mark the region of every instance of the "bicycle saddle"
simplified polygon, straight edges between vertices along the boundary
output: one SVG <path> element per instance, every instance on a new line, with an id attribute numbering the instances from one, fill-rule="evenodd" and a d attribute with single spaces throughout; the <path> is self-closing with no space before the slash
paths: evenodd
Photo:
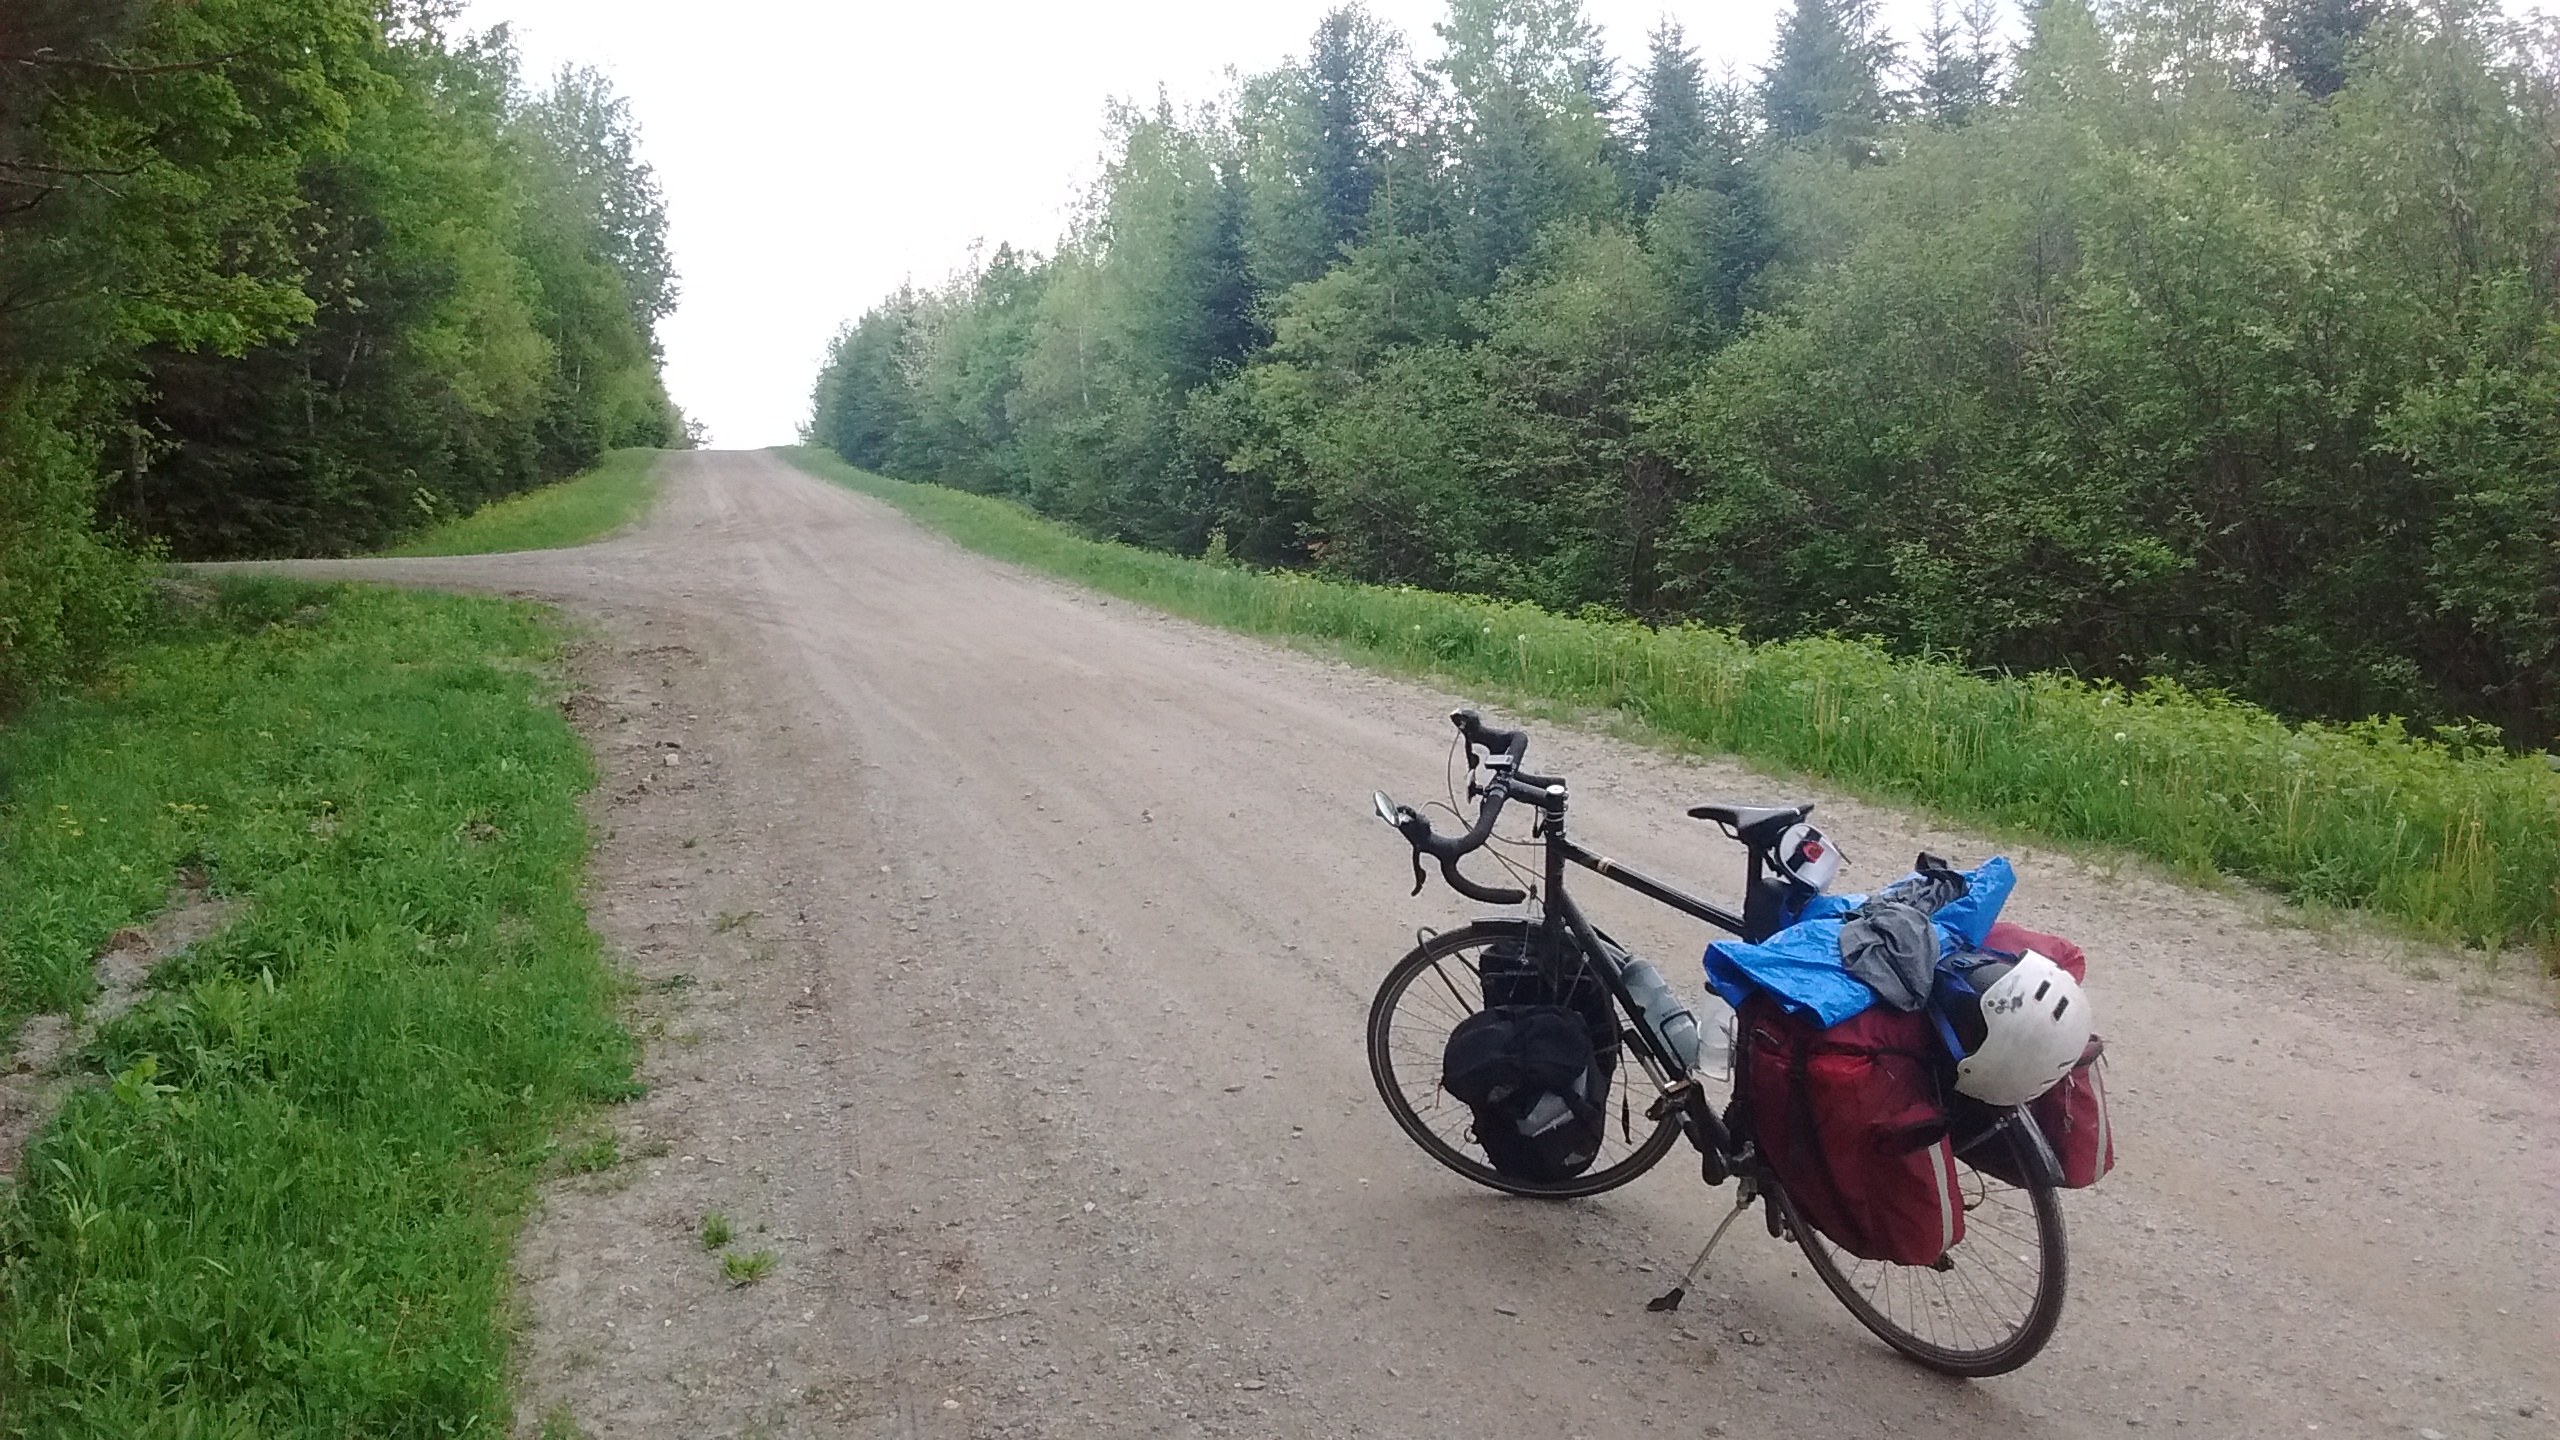
<path id="1" fill-rule="evenodd" d="M 1793 806 L 1768 806 L 1705 804 L 1691 807 L 1686 813 L 1691 817 L 1717 823 L 1747 846 L 1757 849 L 1773 846 L 1788 827 L 1805 820 L 1813 808 L 1811 802 Z"/>

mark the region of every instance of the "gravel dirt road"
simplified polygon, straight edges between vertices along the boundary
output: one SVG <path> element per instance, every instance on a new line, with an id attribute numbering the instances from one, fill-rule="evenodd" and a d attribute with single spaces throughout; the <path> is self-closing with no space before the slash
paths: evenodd
<path id="1" fill-rule="evenodd" d="M 294 571 L 539 595 L 588 626 L 572 708 L 598 749 L 594 917 L 637 974 L 649 1096 L 614 1114 L 626 1162 L 552 1187 L 521 1241 L 523 1432 L 563 1407 L 588 1436 L 1953 1436 L 2549 1436 L 2560 1425 L 2560 1031 L 2547 990 L 2351 926 L 2307 929 L 2258 897 L 2184 889 L 2136 866 L 2008 846 L 2024 877 L 2010 916 L 2085 944 L 2111 1056 L 2120 1170 L 2068 1201 L 2073 1289 L 2056 1342 L 2025 1372 L 1982 1383 L 1945 1382 L 1892 1357 L 1824 1293 L 1797 1255 L 1744 1226 L 1678 1316 L 1645 1313 L 1725 1205 L 1681 1152 L 1625 1191 L 1563 1205 L 1503 1199 L 1437 1168 L 1397 1133 L 1370 1088 L 1361 1036 L 1370 991 L 1419 926 L 1462 922 L 1471 908 L 1438 886 L 1409 899 L 1402 845 L 1368 811 L 1372 787 L 1417 801 L 1440 794 L 1453 695 L 1175 621 L 981 559 L 762 453 L 674 457 L 667 494 L 643 529 L 578 551 L 441 560 L 302 563 Z M 2000 847 L 1902 812 L 1552 724 L 1533 726 L 1532 762 L 1572 777 L 1580 831 L 1603 850 L 1732 898 L 1738 852 L 1680 810 L 1700 799 L 1816 799 L 1861 888 L 1893 877 L 1922 846 L 1971 860 Z M 1705 934 L 1590 887 L 1599 917 L 1692 990 Z M 714 1210 L 774 1269 L 732 1286 L 698 1234 Z"/>

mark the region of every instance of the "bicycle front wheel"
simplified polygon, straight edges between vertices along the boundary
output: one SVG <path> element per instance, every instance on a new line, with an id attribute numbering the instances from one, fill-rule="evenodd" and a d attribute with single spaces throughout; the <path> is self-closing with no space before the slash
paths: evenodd
<path id="1" fill-rule="evenodd" d="M 1481 921 L 1427 940 L 1393 966 L 1373 1001 L 1367 1035 L 1370 1068 L 1385 1105 L 1401 1129 L 1435 1160 L 1473 1181 L 1507 1193 L 1546 1199 L 1595 1195 L 1628 1183 L 1656 1164 L 1680 1137 L 1677 1115 L 1655 1121 L 1644 1115 L 1649 1103 L 1647 1074 L 1624 1043 L 1617 1048 L 1605 1136 L 1590 1169 L 1561 1181 L 1534 1181 L 1497 1170 L 1475 1137 L 1473 1113 L 1440 1086 L 1446 1038 L 1459 1022 L 1483 1008 L 1482 957 L 1495 946 L 1531 943 L 1533 927 L 1520 921 Z"/>
<path id="2" fill-rule="evenodd" d="M 1964 1210 L 1964 1238 L 1934 1265 L 1914 1267 L 1863 1259 L 1838 1249 L 1787 1208 L 1787 1221 L 1817 1275 L 1862 1324 L 1899 1352 L 1933 1370 L 1958 1377 L 1979 1378 L 2007 1373 L 2031 1361 L 2048 1342 L 2058 1322 L 2064 1300 L 2066 1248 L 2058 1192 L 2038 1178 L 2019 1188 L 1967 1161 L 1966 1149 L 1955 1157 Z M 2033 1177 L 2021 1139 L 2005 1127 L 1984 1137 L 1973 1147 L 2006 1146 L 2004 1172 Z"/>

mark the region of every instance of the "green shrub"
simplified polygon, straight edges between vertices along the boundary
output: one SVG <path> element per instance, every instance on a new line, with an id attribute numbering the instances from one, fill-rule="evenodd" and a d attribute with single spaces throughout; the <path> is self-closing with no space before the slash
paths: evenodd
<path id="1" fill-rule="evenodd" d="M 142 610 L 143 582 L 138 560 L 92 526 L 100 485 L 95 447 L 77 433 L 71 411 L 80 399 L 74 382 L 21 382 L 0 391 L 0 712 L 81 672 L 129 635 Z"/>

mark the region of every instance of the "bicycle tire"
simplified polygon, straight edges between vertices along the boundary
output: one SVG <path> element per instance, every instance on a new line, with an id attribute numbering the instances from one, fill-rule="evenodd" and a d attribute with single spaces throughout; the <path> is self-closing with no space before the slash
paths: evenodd
<path id="1" fill-rule="evenodd" d="M 1477 967 L 1468 955 L 1505 941 L 1529 940 L 1532 927 L 1524 921 L 1480 921 L 1425 940 L 1391 967 L 1374 999 L 1367 1028 L 1368 1057 L 1373 1078 L 1390 1114 L 1409 1138 L 1440 1164 L 1486 1187 L 1520 1196 L 1561 1199 L 1596 1195 L 1631 1182 L 1658 1162 L 1681 1136 L 1679 1117 L 1666 1114 L 1639 1143 L 1632 1132 L 1638 1116 L 1627 1083 L 1644 1084 L 1644 1070 L 1622 1053 L 1611 1098 L 1619 1113 L 1615 1139 L 1603 1142 L 1602 1164 L 1564 1181 L 1542 1182 L 1505 1174 L 1486 1161 L 1470 1139 L 1472 1114 L 1439 1087 L 1440 1045 L 1457 1021 L 1481 1008 Z M 1406 1002 L 1427 975 L 1439 983 L 1432 1003 L 1421 1019 L 1402 1022 Z"/>
<path id="2" fill-rule="evenodd" d="M 1961 1151 L 1957 1157 L 1959 1184 L 1968 1196 L 1965 1236 L 1938 1267 L 1913 1267 L 1866 1260 L 1840 1252 L 1796 1215 L 1780 1186 L 1771 1191 L 1799 1245 L 1822 1282 L 1866 1328 L 1903 1355 L 1932 1370 L 1959 1378 L 1984 1378 L 2010 1372 L 2030 1362 L 2048 1343 L 2060 1319 L 2066 1287 L 2067 1248 L 2057 1189 L 2037 1177 L 2022 1189 L 1967 1164 Z M 1960 1311 L 1987 1308 L 1987 1287 L 2018 1294 L 2015 1278 L 1995 1275 L 1990 1267 L 2032 1245 L 2034 1285 L 2012 1319 L 1999 1319 L 1981 1327 L 1979 1341 L 1947 1340 L 1968 1330 Z M 1976 1143 L 2023 1148 L 2016 1136 L 2004 1128 Z M 2020 1155 L 2012 1168 L 2033 1178 L 2037 1170 Z M 2021 1215 L 2032 1218 L 2032 1242 L 2015 1225 Z M 1977 1273 L 1996 1282 L 1993 1288 L 1977 1282 Z"/>

